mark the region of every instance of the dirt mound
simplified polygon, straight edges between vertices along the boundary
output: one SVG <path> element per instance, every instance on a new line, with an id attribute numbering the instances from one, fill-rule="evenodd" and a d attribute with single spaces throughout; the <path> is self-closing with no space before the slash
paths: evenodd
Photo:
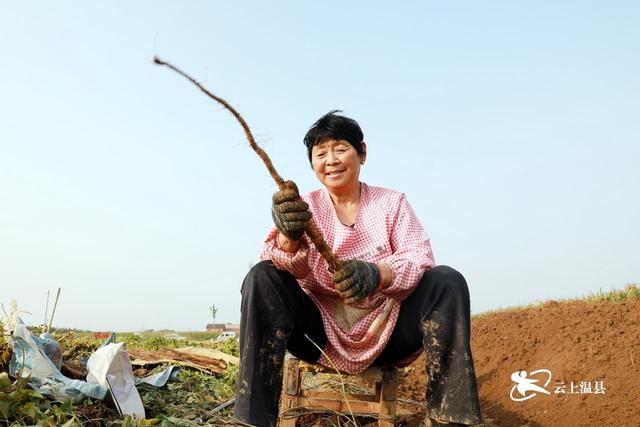
<path id="1" fill-rule="evenodd" d="M 604 302 L 590 303 L 580 301 L 559 303 L 552 301 L 538 307 L 525 310 L 499 313 L 485 317 L 472 319 L 472 348 L 479 388 L 483 416 L 500 427 L 517 426 L 640 426 L 640 305 L 640 299 L 630 299 L 617 303 Z M 420 357 L 406 373 L 400 386 L 400 396 L 406 399 L 423 401 L 424 397 L 424 358 Z M 545 372 L 534 372 L 543 369 L 550 371 L 550 380 L 545 388 L 548 393 L 528 391 L 523 395 L 513 388 L 516 384 L 511 378 L 512 374 L 524 370 L 530 379 L 537 379 L 536 385 L 544 386 L 548 376 Z M 510 393 L 517 399 L 527 399 L 522 401 L 511 400 Z"/>

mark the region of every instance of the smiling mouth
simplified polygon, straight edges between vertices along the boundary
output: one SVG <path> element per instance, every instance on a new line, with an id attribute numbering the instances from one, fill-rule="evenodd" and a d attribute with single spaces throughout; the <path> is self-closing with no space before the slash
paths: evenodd
<path id="1" fill-rule="evenodd" d="M 340 170 L 342 171 L 333 171 L 326 174 L 326 176 L 332 176 L 340 174 L 344 172 L 344 170 Z"/>

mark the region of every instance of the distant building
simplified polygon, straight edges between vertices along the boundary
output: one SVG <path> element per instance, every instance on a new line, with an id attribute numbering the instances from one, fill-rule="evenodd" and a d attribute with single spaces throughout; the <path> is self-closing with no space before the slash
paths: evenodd
<path id="1" fill-rule="evenodd" d="M 232 331 L 239 335 L 240 331 L 240 326 L 239 324 L 225 323 L 225 331 Z"/>
<path id="2" fill-rule="evenodd" d="M 224 330 L 224 328 L 225 324 L 215 324 L 211 323 L 206 325 L 206 331 L 209 332 L 217 332 L 217 333 L 225 331 Z"/>
<path id="3" fill-rule="evenodd" d="M 221 324 L 223 323 L 218 323 L 214 324 L 212 323 L 206 325 L 206 331 L 209 332 L 219 333 L 227 331 L 232 331 L 238 333 L 240 329 L 240 325 L 238 324 L 227 323 Z"/>

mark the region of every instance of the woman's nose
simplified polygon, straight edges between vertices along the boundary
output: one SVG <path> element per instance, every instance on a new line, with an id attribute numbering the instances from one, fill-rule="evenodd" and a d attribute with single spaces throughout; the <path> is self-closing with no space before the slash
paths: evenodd
<path id="1" fill-rule="evenodd" d="M 338 157 L 335 153 L 331 152 L 329 152 L 327 156 L 327 164 L 334 164 L 338 162 Z"/>

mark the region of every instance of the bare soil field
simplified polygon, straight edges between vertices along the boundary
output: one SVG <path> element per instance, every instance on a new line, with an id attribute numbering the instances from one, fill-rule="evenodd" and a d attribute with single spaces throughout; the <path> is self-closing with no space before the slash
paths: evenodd
<path id="1" fill-rule="evenodd" d="M 533 308 L 501 312 L 472 319 L 472 348 L 479 388 L 482 412 L 488 425 L 504 427 L 517 426 L 541 427 L 568 426 L 640 426 L 640 299 L 633 298 L 616 303 L 607 301 L 591 302 L 581 301 L 559 302 L 552 301 Z M 550 394 L 527 392 L 524 397 L 533 396 L 523 401 L 513 401 L 509 395 L 516 384 L 511 378 L 512 374 L 523 370 L 538 380 L 537 385 L 544 386 L 544 376 L 531 374 L 540 368 L 551 371 L 550 383 L 545 388 Z M 424 355 L 404 373 L 399 395 L 406 400 L 424 401 Z M 420 413 L 408 420 L 408 425 L 417 425 L 421 419 Z M 523 398 L 515 389 L 512 396 Z"/>

